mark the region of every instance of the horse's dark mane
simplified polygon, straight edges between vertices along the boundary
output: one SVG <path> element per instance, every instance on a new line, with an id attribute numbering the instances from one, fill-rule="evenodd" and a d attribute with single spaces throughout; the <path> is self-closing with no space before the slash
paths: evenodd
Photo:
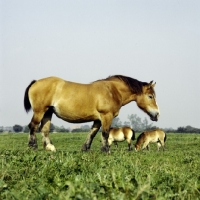
<path id="1" fill-rule="evenodd" d="M 143 137 L 144 133 L 143 131 L 138 137 L 136 143 Z"/>
<path id="2" fill-rule="evenodd" d="M 136 79 L 129 77 L 121 75 L 112 75 L 114 76 L 110 76 L 103 80 L 114 80 L 112 79 L 117 78 L 121 80 L 128 85 L 132 92 L 137 94 L 141 94 L 142 92 L 142 86 L 148 85 L 148 83 L 139 81 Z"/>
<path id="3" fill-rule="evenodd" d="M 100 79 L 93 82 L 102 81 L 112 81 L 114 79 L 118 79 L 124 82 L 130 89 L 133 93 L 138 94 L 142 94 L 143 90 L 142 92 L 142 87 L 146 85 L 148 85 L 148 83 L 147 82 L 143 82 L 133 78 L 121 75 L 114 75 L 110 76 L 104 79 Z M 154 93 L 155 95 L 155 92 L 152 86 L 151 89 L 151 93 Z"/>

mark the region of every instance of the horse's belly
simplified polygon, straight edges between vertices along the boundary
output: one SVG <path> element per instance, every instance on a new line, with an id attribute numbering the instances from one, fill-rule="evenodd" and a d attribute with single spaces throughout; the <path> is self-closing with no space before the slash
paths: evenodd
<path id="1" fill-rule="evenodd" d="M 114 138 L 114 141 L 118 141 L 118 142 L 126 140 L 125 139 L 125 138 L 123 134 L 118 134 L 120 135 L 116 135 L 112 138 Z"/>
<path id="2" fill-rule="evenodd" d="M 154 143 L 158 142 L 158 138 L 154 138 L 150 140 L 150 143 Z"/>
<path id="3" fill-rule="evenodd" d="M 75 123 L 80 123 L 93 121 L 98 119 L 98 114 L 95 114 L 95 112 L 92 113 L 92 112 L 85 113 L 80 110 L 75 110 L 68 108 L 69 109 L 65 108 L 65 109 L 54 108 L 54 112 L 56 115 L 58 117 L 68 122 Z"/>

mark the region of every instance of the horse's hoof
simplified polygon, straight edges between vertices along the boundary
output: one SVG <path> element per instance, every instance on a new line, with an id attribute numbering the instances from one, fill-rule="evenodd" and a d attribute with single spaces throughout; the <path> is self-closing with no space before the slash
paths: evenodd
<path id="1" fill-rule="evenodd" d="M 80 150 L 84 151 L 88 151 L 89 150 L 89 146 L 88 148 L 87 144 L 83 144 L 82 147 L 82 149 Z"/>
<path id="2" fill-rule="evenodd" d="M 101 149 L 102 152 L 109 152 L 109 151 L 108 147 L 104 146 L 102 146 Z"/>
<path id="3" fill-rule="evenodd" d="M 46 149 L 47 150 L 49 150 L 53 152 L 56 152 L 56 150 L 55 146 L 51 144 L 47 144 Z"/>
<path id="4" fill-rule="evenodd" d="M 34 150 L 37 150 L 38 149 L 38 145 L 36 144 L 29 143 L 28 146 L 30 148 Z"/>

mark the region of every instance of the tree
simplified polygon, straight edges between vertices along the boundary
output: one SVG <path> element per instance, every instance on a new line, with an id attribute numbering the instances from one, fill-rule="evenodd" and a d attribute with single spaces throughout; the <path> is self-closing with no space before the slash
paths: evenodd
<path id="1" fill-rule="evenodd" d="M 50 131 L 48 132 L 53 132 L 55 128 L 54 124 L 52 122 L 50 125 Z"/>
<path id="2" fill-rule="evenodd" d="M 71 132 L 74 133 L 82 132 L 86 132 L 85 129 L 77 128 L 74 129 L 73 128 Z"/>
<path id="3" fill-rule="evenodd" d="M 142 123 L 141 118 L 136 115 L 137 114 L 131 114 L 133 115 L 129 115 L 128 118 L 130 122 L 131 127 L 136 131 L 141 131 L 142 129 Z"/>
<path id="4" fill-rule="evenodd" d="M 178 133 L 200 133 L 200 129 L 196 128 L 193 127 L 188 125 L 189 126 L 183 127 L 178 127 L 177 130 Z"/>
<path id="5" fill-rule="evenodd" d="M 23 133 L 29 133 L 29 131 L 30 131 L 28 126 L 25 126 L 23 131 L 25 132 Z"/>
<path id="6" fill-rule="evenodd" d="M 22 126 L 18 125 L 14 125 L 13 128 L 14 132 L 22 132 L 23 128 Z"/>
<path id="7" fill-rule="evenodd" d="M 63 126 L 60 127 L 56 126 L 55 127 L 55 131 L 58 132 L 68 132 L 70 131 Z"/>
<path id="8" fill-rule="evenodd" d="M 148 130 L 151 129 L 152 125 L 152 122 L 150 125 L 146 117 L 145 118 L 142 123 L 142 129 Z"/>
<path id="9" fill-rule="evenodd" d="M 119 117 L 115 117 L 117 118 L 113 118 L 112 122 L 111 127 L 121 127 L 122 126 L 122 122 L 120 121 Z"/>
<path id="10" fill-rule="evenodd" d="M 85 124 L 87 125 L 83 125 L 79 128 L 85 131 L 83 132 L 87 132 L 91 130 L 89 129 L 91 129 L 89 125 Z"/>

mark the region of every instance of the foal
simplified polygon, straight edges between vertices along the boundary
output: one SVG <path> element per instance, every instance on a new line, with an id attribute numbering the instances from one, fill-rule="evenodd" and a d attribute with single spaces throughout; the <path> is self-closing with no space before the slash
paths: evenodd
<path id="1" fill-rule="evenodd" d="M 125 140 L 128 142 L 128 150 L 131 151 L 132 149 L 132 140 L 135 140 L 135 134 L 134 130 L 129 127 L 123 127 L 119 128 L 110 128 L 109 132 L 108 143 L 109 149 L 113 141 L 117 147 L 118 147 L 118 146 L 117 142 L 121 142 Z"/>
<path id="2" fill-rule="evenodd" d="M 164 152 L 164 148 L 166 139 L 166 133 L 160 129 L 154 129 L 156 130 L 152 130 L 141 133 L 137 139 L 137 141 L 135 145 L 135 149 L 136 151 L 140 150 L 140 147 L 143 143 L 142 149 L 143 151 L 146 147 L 148 151 L 150 149 L 149 147 L 149 143 L 157 143 L 157 148 L 159 152 L 160 147 L 162 146 Z"/>

